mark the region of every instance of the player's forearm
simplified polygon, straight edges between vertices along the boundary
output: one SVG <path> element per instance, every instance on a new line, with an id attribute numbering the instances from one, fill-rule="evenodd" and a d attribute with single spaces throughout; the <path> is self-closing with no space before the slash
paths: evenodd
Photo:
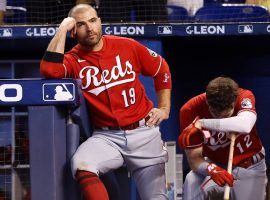
<path id="1" fill-rule="evenodd" d="M 157 93 L 158 104 L 158 108 L 162 110 L 169 116 L 171 105 L 171 89 L 161 89 L 163 90 L 159 90 Z"/>
<path id="2" fill-rule="evenodd" d="M 60 27 L 51 41 L 48 46 L 47 51 L 51 52 L 55 52 L 64 54 L 65 45 L 66 39 L 67 29 L 62 27 Z"/>
<path id="3" fill-rule="evenodd" d="M 202 128 L 204 128 L 210 130 L 226 132 L 231 132 L 244 133 L 249 134 L 252 129 L 255 123 L 257 118 L 255 113 L 248 111 L 244 111 L 240 113 L 239 114 L 238 116 L 220 119 L 203 119 L 199 120 Z"/>
<path id="4" fill-rule="evenodd" d="M 208 164 L 205 160 L 202 155 L 202 147 L 198 147 L 200 148 L 192 149 L 185 149 L 185 154 L 186 152 L 188 162 L 190 167 L 192 170 L 201 174 L 205 174 L 206 173 L 206 169 L 205 167 L 205 171 L 203 166 L 207 166 Z"/>

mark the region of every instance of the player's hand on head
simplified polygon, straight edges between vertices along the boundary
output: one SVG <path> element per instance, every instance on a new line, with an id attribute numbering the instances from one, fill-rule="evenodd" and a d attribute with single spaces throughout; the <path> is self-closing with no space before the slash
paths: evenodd
<path id="1" fill-rule="evenodd" d="M 147 121 L 146 125 L 149 127 L 152 127 L 157 126 L 164 120 L 165 120 L 169 118 L 169 114 L 167 110 L 160 108 L 153 108 L 148 114 L 148 116 L 151 118 Z"/>
<path id="2" fill-rule="evenodd" d="M 74 36 L 76 33 L 76 20 L 72 17 L 68 17 L 64 19 L 61 23 L 59 27 L 59 29 L 63 29 L 67 31 L 68 32 L 70 31 L 71 32 L 71 36 Z"/>
<path id="3" fill-rule="evenodd" d="M 231 188 L 233 185 L 234 178 L 233 175 L 229 174 L 226 170 L 218 166 L 213 163 L 210 163 L 207 168 L 208 173 L 211 177 L 214 182 L 218 185 L 222 187 L 226 185 L 224 184 L 228 184 Z"/>
<path id="4" fill-rule="evenodd" d="M 198 128 L 195 125 L 196 121 L 200 120 L 199 119 L 197 116 L 194 121 L 187 127 L 181 132 L 178 138 L 178 143 L 180 147 L 180 148 L 185 149 L 190 148 L 194 148 L 200 146 L 204 141 L 204 135 L 202 131 Z"/>

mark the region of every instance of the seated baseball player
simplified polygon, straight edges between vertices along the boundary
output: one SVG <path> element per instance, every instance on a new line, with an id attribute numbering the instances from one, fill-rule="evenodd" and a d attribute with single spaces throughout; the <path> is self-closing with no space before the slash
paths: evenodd
<path id="1" fill-rule="evenodd" d="M 168 159 L 167 152 L 163 147 L 159 125 L 162 121 L 168 119 L 170 110 L 171 79 L 168 65 L 164 58 L 133 39 L 107 35 L 102 35 L 101 21 L 94 8 L 86 4 L 78 4 L 70 10 L 69 16 L 62 21 L 58 30 L 49 45 L 41 62 L 41 74 L 48 78 L 73 78 L 82 80 L 82 91 L 87 102 L 94 134 L 79 146 L 71 161 L 73 176 L 80 186 L 82 192 L 86 200 L 105 200 L 109 198 L 105 187 L 99 176 L 126 165 L 136 183 L 141 199 L 145 200 L 156 199 L 161 200 L 166 199 L 165 163 Z M 157 109 L 146 95 L 145 89 L 139 79 L 140 74 L 152 77 L 155 84 L 158 103 Z M 68 32 L 77 40 L 78 44 L 70 51 L 65 53 L 66 36 Z"/>
<path id="2" fill-rule="evenodd" d="M 236 82 L 230 78 L 226 77 L 217 77 L 209 82 L 206 88 L 206 92 L 194 97 L 184 104 L 180 110 L 180 125 L 181 133 L 178 139 L 180 147 L 185 150 L 187 158 L 191 171 L 187 174 L 184 184 L 184 200 L 215 199 L 223 199 L 224 187 L 226 184 L 230 186 L 230 198 L 236 200 L 263 200 L 264 198 L 267 179 L 266 175 L 265 152 L 260 139 L 255 125 L 257 117 L 255 106 L 255 98 L 252 92 L 248 90 L 240 88 Z M 230 133 L 235 133 L 236 137 L 234 149 L 232 175 L 226 171 L 228 160 L 230 144 Z"/>

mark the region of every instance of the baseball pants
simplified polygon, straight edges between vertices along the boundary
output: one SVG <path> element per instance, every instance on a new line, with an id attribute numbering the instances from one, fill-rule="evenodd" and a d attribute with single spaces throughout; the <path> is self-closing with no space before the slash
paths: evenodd
<path id="1" fill-rule="evenodd" d="M 167 152 L 163 145 L 160 132 L 159 127 L 151 128 L 143 126 L 133 130 L 96 130 L 93 132 L 93 136 L 80 145 L 72 159 L 71 164 L 73 175 L 75 174 L 76 170 L 84 170 L 92 172 L 98 175 L 103 174 L 116 169 L 124 165 L 126 165 L 136 183 L 138 191 L 142 200 L 162 200 L 167 199 L 165 177 L 165 162 L 167 162 L 168 158 Z"/>
<path id="2" fill-rule="evenodd" d="M 253 165 L 246 169 L 239 167 L 234 168 L 232 172 L 235 178 L 234 184 L 230 191 L 230 200 L 265 200 L 265 193 L 267 180 L 265 158 L 259 162 Z M 192 171 L 191 170 L 186 177 L 184 184 L 184 196 L 183 200 L 204 200 L 209 199 L 214 200 L 223 199 L 224 187 L 219 186 L 212 180 L 211 180 L 210 176 L 206 176 L 206 177 Z"/>

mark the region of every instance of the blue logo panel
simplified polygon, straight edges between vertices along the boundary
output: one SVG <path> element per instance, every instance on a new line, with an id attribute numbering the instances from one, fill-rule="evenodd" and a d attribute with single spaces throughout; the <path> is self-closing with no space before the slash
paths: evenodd
<path id="1" fill-rule="evenodd" d="M 72 83 L 47 83 L 43 84 L 43 100 L 46 101 L 73 101 L 75 97 L 75 85 Z"/>
<path id="2" fill-rule="evenodd" d="M 0 106 L 9 106 L 32 105 L 49 105 L 64 104 L 75 105 L 79 104 L 78 91 L 81 91 L 77 89 L 78 85 L 77 81 L 72 79 L 47 79 L 49 80 L 41 79 L 21 79 L 23 80 L 17 79 L 0 79 Z"/>

